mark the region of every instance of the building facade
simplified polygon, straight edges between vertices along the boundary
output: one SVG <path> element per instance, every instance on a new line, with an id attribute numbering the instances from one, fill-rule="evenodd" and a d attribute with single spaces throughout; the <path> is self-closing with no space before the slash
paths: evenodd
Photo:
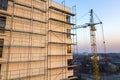
<path id="1" fill-rule="evenodd" d="M 64 6 L 49 0 L 0 0 L 0 80 L 74 80 L 77 78 L 73 76 L 73 67 L 76 65 L 72 65 L 72 53 L 71 46 L 74 45 L 71 38 L 71 35 L 76 35 L 71 33 L 71 29 L 75 24 L 71 23 L 71 21 L 70 17 L 73 16 L 73 17 L 76 15 L 71 13 L 70 8 L 68 8 Z"/>

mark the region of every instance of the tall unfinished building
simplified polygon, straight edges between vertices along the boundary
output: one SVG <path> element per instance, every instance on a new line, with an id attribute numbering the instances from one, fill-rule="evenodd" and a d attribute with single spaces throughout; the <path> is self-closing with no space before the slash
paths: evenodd
<path id="1" fill-rule="evenodd" d="M 0 0 L 0 80 L 77 80 L 77 77 L 73 76 L 73 67 L 75 67 L 76 66 L 72 64 L 72 53 L 71 46 L 75 45 L 72 40 L 71 38 L 73 35 L 73 39 L 75 35 L 74 32 L 72 35 L 71 30 L 72 29 L 70 28 L 75 27 L 74 20 L 75 14 L 71 13 L 71 12 L 70 8 L 66 7 L 65 8 L 65 3 L 63 0 L 62 5 L 52 1 L 48 0 Z"/>

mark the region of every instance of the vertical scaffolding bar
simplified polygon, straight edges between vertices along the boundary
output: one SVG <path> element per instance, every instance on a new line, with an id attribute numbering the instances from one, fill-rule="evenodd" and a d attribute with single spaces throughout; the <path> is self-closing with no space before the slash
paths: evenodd
<path id="1" fill-rule="evenodd" d="M 46 45 L 45 49 L 46 47 L 45 51 L 46 50 L 44 55 L 45 59 L 44 66 L 44 75 L 45 73 L 44 77 L 45 75 L 44 80 L 46 80 L 49 78 L 46 78 L 48 73 L 47 72 L 47 67 L 48 63 L 47 65 L 48 60 L 46 59 L 48 59 L 47 46 L 47 34 L 48 28 L 46 23 L 45 25 L 45 35 L 46 33 L 45 40 L 45 47 Z M 48 5 L 46 1 L 45 8 L 46 11 L 45 16 L 45 20 L 47 23 L 48 20 L 47 15 L 47 11 Z"/>
<path id="2" fill-rule="evenodd" d="M 48 61 L 49 59 L 48 65 L 49 63 L 48 68 L 51 68 L 51 48 L 51 44 L 48 44 L 49 48 L 48 46 L 49 50 L 48 48 L 49 52 L 50 57 L 49 55 L 48 57 Z M 48 71 L 49 80 L 51 80 L 51 75 L 52 77 L 51 73 L 51 69 Z M 51 34 L 48 30 L 49 34 L 48 37 L 49 35 L 48 42 L 51 42 Z M 49 30 L 51 30 L 51 21 L 49 19 Z M 51 18 L 51 10 L 49 9 L 49 14 L 48 12 L 49 16 L 47 17 Z M 52 5 L 52 0 L 49 0 L 49 7 Z"/>
<path id="3" fill-rule="evenodd" d="M 10 39 L 9 37 L 10 40 L 9 41 L 8 52 L 7 56 L 8 54 L 7 59 L 7 64 L 6 64 L 7 66 L 6 69 L 7 67 L 6 72 L 6 80 L 8 80 L 10 78 L 9 73 L 10 72 L 9 69 L 9 65 L 11 52 L 12 39 L 13 26 L 14 14 L 14 6 L 15 6 L 14 2 L 15 4 L 14 0 L 13 1 L 12 9 L 13 7 L 13 9 L 11 17 L 11 23 L 10 36 L 9 35 Z"/>
<path id="4" fill-rule="evenodd" d="M 49 76 L 48 67 L 48 63 L 49 63 L 48 59 L 49 55 L 48 57 L 49 51 L 48 47 L 49 48 L 48 40 L 49 42 L 49 30 L 48 32 L 49 28 L 49 13 L 50 0 L 47 0 L 47 10 L 48 12 L 46 13 L 47 17 L 47 25 L 46 23 L 47 29 L 46 33 L 47 37 L 46 41 L 47 49 L 47 63 L 46 61 L 47 65 L 47 70 L 46 68 L 47 71 L 46 80 L 48 80 Z"/>
<path id="5" fill-rule="evenodd" d="M 77 35 L 74 35 L 73 38 L 73 43 L 77 44 L 73 46 L 74 51 L 73 54 L 78 54 L 77 41 Z M 76 5 L 72 7 L 72 12 L 76 15 Z M 77 24 L 77 21 L 76 16 L 72 16 L 74 17 L 72 19 L 74 20 L 72 20 L 74 24 Z M 75 29 L 74 28 L 76 28 L 76 25 L 73 26 L 73 32 L 75 34 L 77 34 L 77 30 Z"/>
<path id="6" fill-rule="evenodd" d="M 62 66 L 64 66 L 64 55 L 65 57 L 64 52 L 65 54 L 64 50 L 65 46 L 64 48 L 65 45 L 66 44 L 62 44 Z M 65 0 L 63 0 L 62 3 L 62 9 L 65 10 Z M 62 68 L 62 73 L 61 71 L 62 77 L 63 80 L 64 78 L 64 68 Z M 63 21 L 65 21 L 65 15 L 63 11 L 62 16 L 63 14 Z M 62 39 L 64 43 L 65 43 L 65 35 L 63 35 L 63 39 Z M 63 26 L 63 32 L 65 28 L 65 24 L 63 23 L 62 22 Z"/>

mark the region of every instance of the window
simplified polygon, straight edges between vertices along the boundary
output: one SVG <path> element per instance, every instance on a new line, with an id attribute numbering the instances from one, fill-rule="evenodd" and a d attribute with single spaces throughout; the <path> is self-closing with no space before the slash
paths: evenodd
<path id="1" fill-rule="evenodd" d="M 72 59 L 68 59 L 68 63 L 67 61 L 69 67 L 70 66 L 72 65 Z"/>
<path id="2" fill-rule="evenodd" d="M 71 30 L 69 29 L 67 29 L 67 38 L 71 38 Z"/>
<path id="3" fill-rule="evenodd" d="M 7 10 L 8 0 L 0 0 L 0 9 L 5 10 Z"/>
<path id="4" fill-rule="evenodd" d="M 0 32 L 4 32 L 4 29 L 6 25 L 6 17 L 4 17 L 0 16 Z"/>
<path id="5" fill-rule="evenodd" d="M 73 70 L 72 64 L 73 66 L 72 59 L 68 59 L 67 62 L 68 66 L 68 70 Z"/>
<path id="6" fill-rule="evenodd" d="M 0 58 L 2 58 L 2 54 L 3 50 L 4 39 L 0 39 Z"/>
<path id="7" fill-rule="evenodd" d="M 1 77 L 1 63 L 0 65 L 0 79 Z"/>
<path id="8" fill-rule="evenodd" d="M 71 45 L 67 45 L 67 53 L 71 53 Z"/>
<path id="9" fill-rule="evenodd" d="M 69 24 L 70 22 L 70 16 L 66 16 L 66 20 Z"/>

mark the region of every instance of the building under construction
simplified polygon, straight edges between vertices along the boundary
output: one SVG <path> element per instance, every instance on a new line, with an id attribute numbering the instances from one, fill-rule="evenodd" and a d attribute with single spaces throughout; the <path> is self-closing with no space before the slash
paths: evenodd
<path id="1" fill-rule="evenodd" d="M 75 31 L 74 30 L 72 34 L 71 32 L 71 28 L 75 27 L 75 6 L 72 8 L 65 7 L 65 1 L 64 1 L 60 4 L 57 3 L 49 0 L 0 0 L 0 80 L 77 80 L 77 77 L 73 76 L 73 67 L 75 67 L 76 66 L 72 64 L 72 55 L 73 51 L 71 48 L 76 45 L 75 40 L 71 40 L 76 38 Z"/>

